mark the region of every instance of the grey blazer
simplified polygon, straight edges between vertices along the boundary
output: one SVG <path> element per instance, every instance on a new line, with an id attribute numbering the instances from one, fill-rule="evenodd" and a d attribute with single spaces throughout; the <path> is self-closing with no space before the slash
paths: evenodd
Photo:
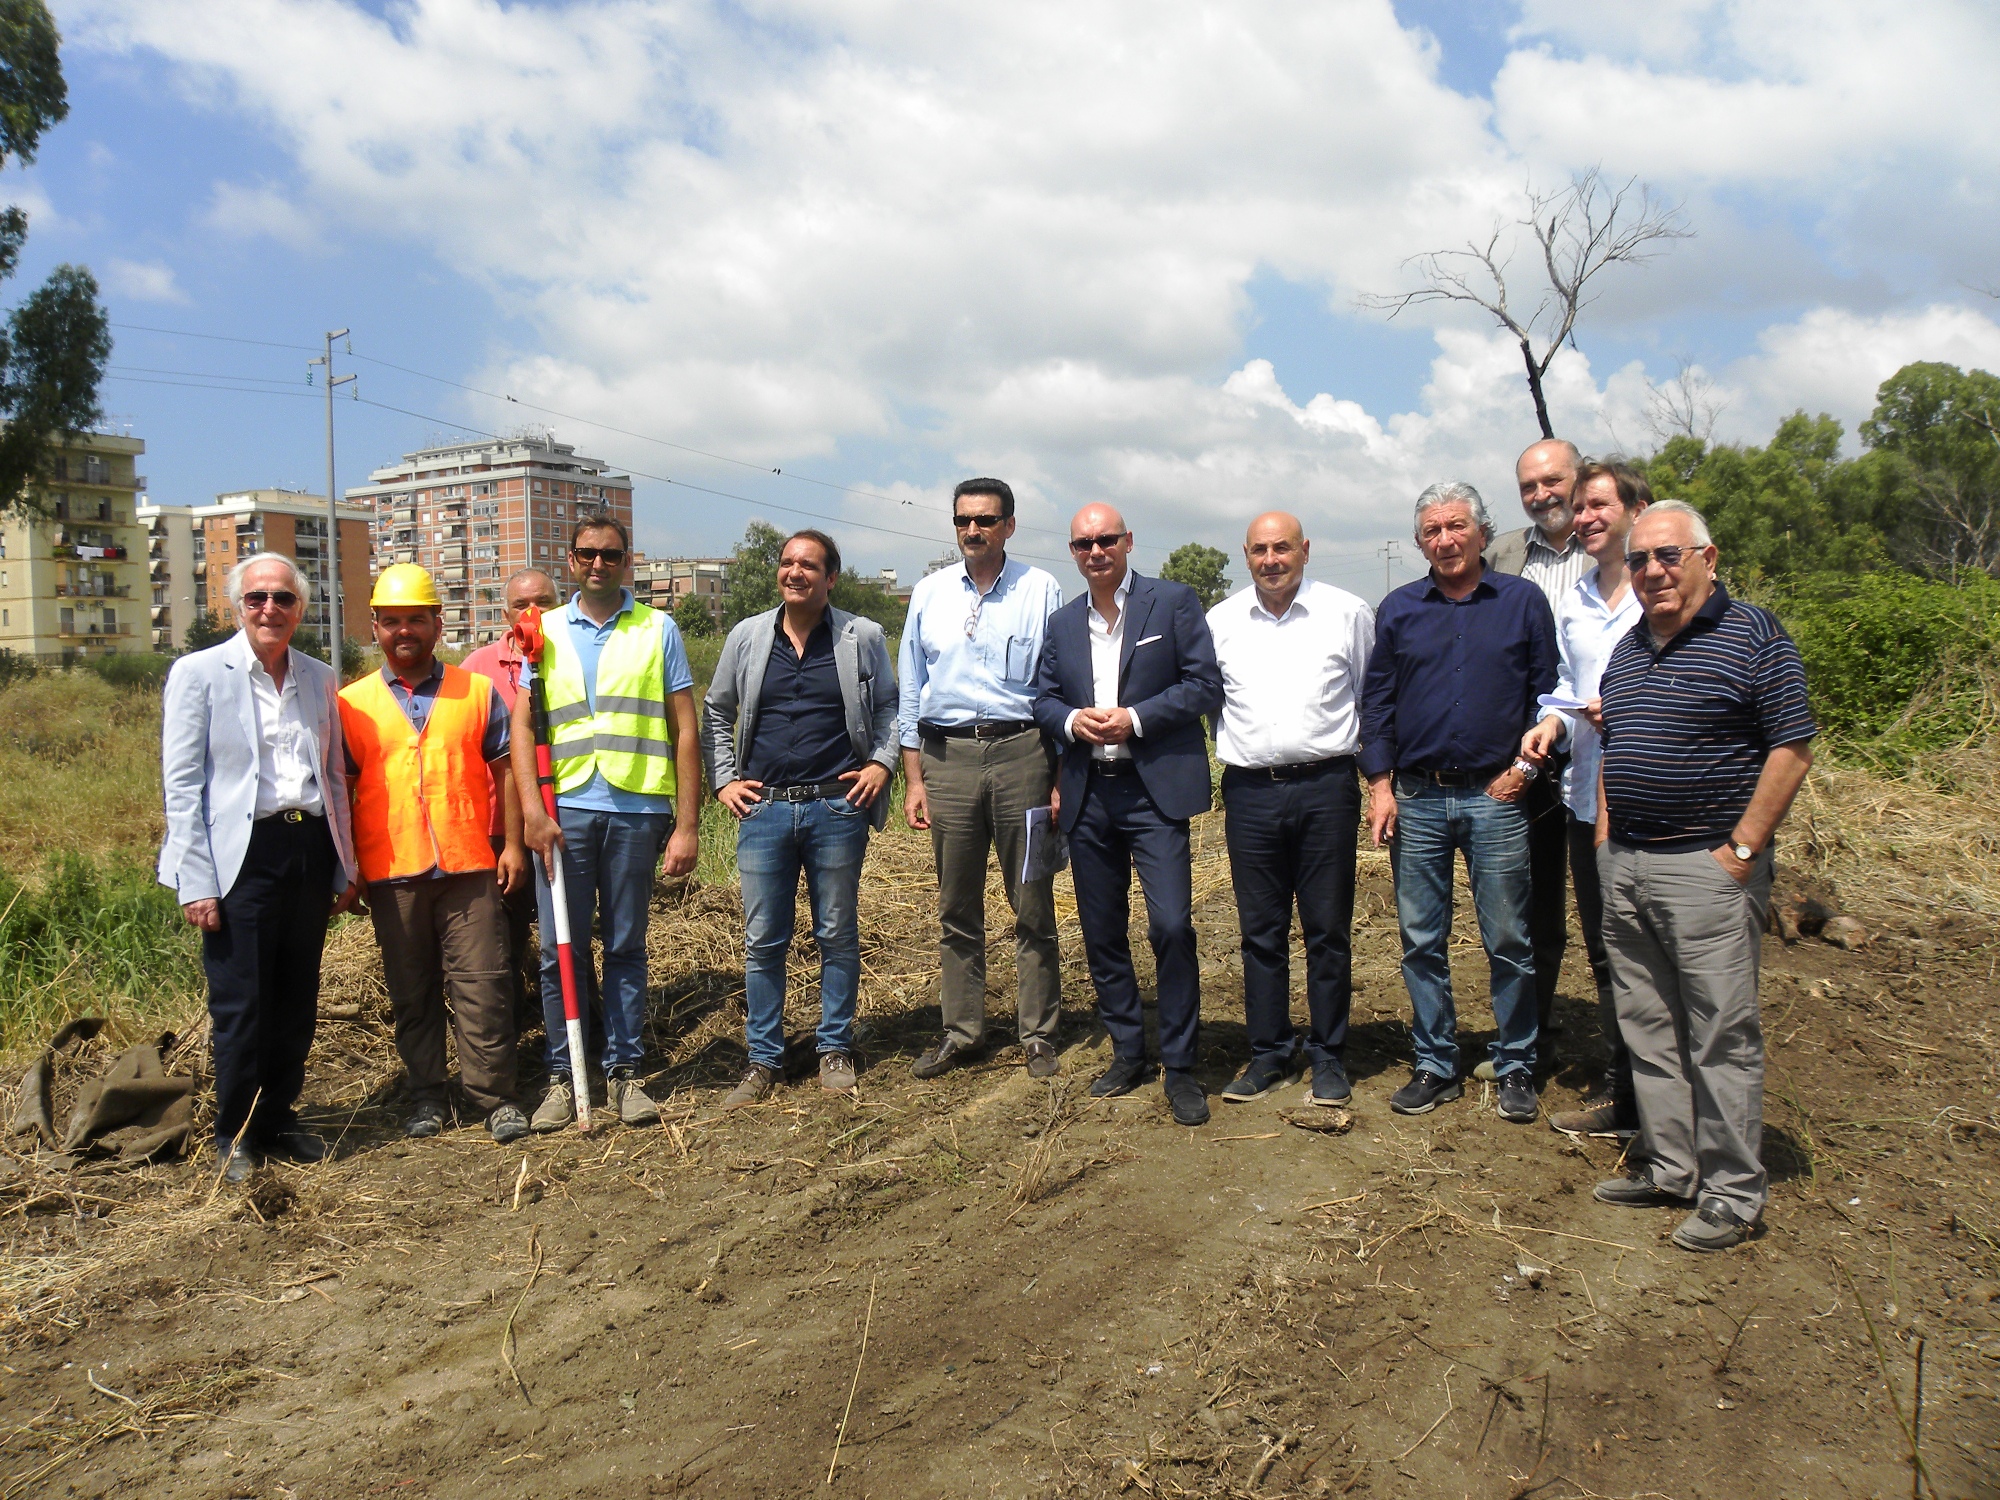
<path id="1" fill-rule="evenodd" d="M 1530 526 L 1505 532 L 1497 536 L 1484 552 L 1484 565 L 1495 572 L 1520 576 L 1524 570 L 1529 539 L 1534 527 Z"/>
<path id="2" fill-rule="evenodd" d="M 158 863 L 158 882 L 175 889 L 181 904 L 225 896 L 237 880 L 250 841 L 259 779 L 259 756 L 254 699 L 248 676 L 255 657 L 241 632 L 224 642 L 178 659 L 168 674 L 163 701 L 162 774 L 167 832 Z M 329 666 L 293 648 L 287 670 L 296 675 L 302 718 L 313 741 L 316 774 L 338 860 L 333 891 L 344 891 L 357 871 L 351 838 L 346 773 L 335 673 Z"/>
<path id="3" fill-rule="evenodd" d="M 754 739 L 763 682 L 782 606 L 739 622 L 728 634 L 703 705 L 702 746 L 710 787 L 717 790 L 740 777 L 739 766 Z M 899 758 L 897 719 L 900 701 L 884 631 L 876 621 L 829 607 L 828 615 L 850 739 L 857 761 L 876 761 L 893 773 Z M 877 831 L 886 824 L 890 798 L 884 791 L 870 812 Z"/>

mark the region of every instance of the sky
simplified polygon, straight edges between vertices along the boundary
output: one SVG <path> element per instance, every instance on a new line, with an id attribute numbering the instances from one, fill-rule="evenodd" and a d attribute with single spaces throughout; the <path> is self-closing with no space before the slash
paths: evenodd
<path id="1" fill-rule="evenodd" d="M 1237 551 L 1246 521 L 1270 507 L 1297 511 L 1314 543 L 1312 574 L 1370 597 L 1415 575 L 1411 503 L 1433 480 L 1470 480 L 1503 525 L 1519 524 L 1512 460 L 1537 433 L 1516 346 L 1475 308 L 1415 307 L 1392 319 L 1359 299 L 1414 286 L 1410 257 L 1500 233 L 1514 305 L 1533 305 L 1535 260 L 1518 245 L 1525 198 L 1593 169 L 1677 207 L 1692 233 L 1643 266 L 1613 268 L 1547 378 L 1554 426 L 1589 453 L 1649 449 L 1649 390 L 1686 369 L 1708 389 L 1718 441 L 1763 442 L 1789 411 L 1830 412 L 1853 433 L 1885 377 L 1915 358 L 2000 369 L 2000 115 L 1972 106 L 2000 86 L 2000 11 L 1983 3 L 1796 3 L 1568 0 L 899 2 L 893 0 L 55 0 L 72 109 L 29 166 L 0 173 L 0 191 L 31 212 L 15 297 L 65 261 L 96 272 L 117 336 L 103 406 L 145 442 L 152 498 L 182 504 L 257 485 L 325 486 L 325 405 L 306 363 L 339 327 L 338 470 L 343 488 L 421 444 L 536 426 L 634 476 L 638 544 L 659 555 L 725 553 L 751 518 L 834 529 L 854 570 L 896 566 L 907 581 L 948 546 L 951 484 L 996 473 L 1020 496 L 1016 551 L 1075 581 L 1061 544 L 1071 512 L 1099 499 L 1122 507 L 1147 572 L 1187 540 Z"/>

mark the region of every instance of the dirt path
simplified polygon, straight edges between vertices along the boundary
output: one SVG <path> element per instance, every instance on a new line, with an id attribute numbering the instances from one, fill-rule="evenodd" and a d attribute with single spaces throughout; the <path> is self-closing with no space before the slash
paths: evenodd
<path id="1" fill-rule="evenodd" d="M 1664 1242 L 1674 1216 L 1617 1211 L 1588 1197 L 1614 1150 L 1504 1123 L 1477 1096 L 1415 1121 L 1385 1107 L 1408 1064 L 1384 871 L 1368 863 L 1360 908 L 1353 1131 L 1319 1136 L 1285 1124 L 1297 1088 L 1180 1130 L 1151 1089 L 1121 1102 L 1081 1097 L 1108 1052 L 1084 1011 L 1071 1013 L 1059 1086 L 1030 1083 L 1015 1050 L 926 1086 L 905 1064 L 936 1023 L 887 954 L 871 959 L 872 1066 L 853 1102 L 795 1085 L 762 1110 L 718 1112 L 733 1020 L 698 983 L 668 986 L 669 1126 L 495 1148 L 474 1130 L 405 1146 L 386 1102 L 322 1083 L 322 1120 L 343 1139 L 336 1162 L 273 1172 L 250 1202 L 208 1194 L 207 1168 L 162 1170 L 139 1244 L 135 1208 L 7 1217 L 11 1341 L 0 1385 L 0 1496 L 773 1496 L 821 1493 L 852 1389 L 832 1493 L 863 1495 L 1893 1496 L 1910 1490 L 1907 1429 L 1916 1340 L 1925 1340 L 1922 1447 L 1938 1495 L 2000 1494 L 2000 1279 L 1992 926 L 1959 918 L 1881 934 L 1865 953 L 1769 943 L 1764 993 L 1772 1056 L 1767 1157 L 1779 1179 L 1765 1237 L 1731 1256 L 1692 1258 Z M 1241 1057 L 1240 999 L 1227 890 L 1210 880 L 1204 910 L 1207 1081 L 1219 1088 Z M 1562 1009 L 1573 1046 L 1590 1036 L 1576 953 Z M 1484 993 L 1476 949 L 1461 948 L 1461 995 Z M 883 866 L 871 899 L 899 899 L 901 866 Z M 1580 1061 L 1550 1091 L 1560 1106 L 1589 1071 Z"/>

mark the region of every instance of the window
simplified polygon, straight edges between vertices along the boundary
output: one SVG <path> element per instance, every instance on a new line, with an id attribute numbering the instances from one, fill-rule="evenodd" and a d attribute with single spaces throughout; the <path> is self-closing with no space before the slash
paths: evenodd
<path id="1" fill-rule="evenodd" d="M 10 611 L 0 607 L 0 626 L 10 625 Z"/>

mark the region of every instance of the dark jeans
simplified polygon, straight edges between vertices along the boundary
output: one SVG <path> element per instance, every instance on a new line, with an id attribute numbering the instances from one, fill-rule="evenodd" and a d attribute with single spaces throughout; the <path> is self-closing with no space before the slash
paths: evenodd
<path id="1" fill-rule="evenodd" d="M 636 1068 L 642 1058 L 647 992 L 646 940 L 653 880 L 675 821 L 671 813 L 626 813 L 559 807 L 566 888 L 579 1009 L 591 1047 L 603 1036 L 603 1070 Z M 534 860 L 540 916 L 543 1008 L 550 1074 L 572 1073 L 562 999 L 551 890 L 538 857 Z M 602 921 L 602 994 L 590 955 L 593 929 Z"/>
<path id="2" fill-rule="evenodd" d="M 1359 785 L 1352 757 L 1343 757 L 1314 774 L 1280 781 L 1255 772 L 1226 767 L 1222 777 L 1225 829 L 1241 935 L 1247 1035 L 1252 1059 L 1289 1056 L 1296 1040 L 1290 1012 L 1290 938 L 1294 903 L 1305 942 L 1310 1027 L 1304 1048 L 1314 1064 L 1342 1057 L 1351 1007 L 1351 931 L 1360 804 Z"/>
<path id="3" fill-rule="evenodd" d="M 303 1087 L 305 1064 L 314 1036 L 322 949 L 330 916 L 337 857 L 324 817 L 288 822 L 280 815 L 257 820 L 237 880 L 221 901 L 222 927 L 202 937 L 203 966 L 208 981 L 216 1104 L 215 1132 L 219 1144 L 226 1145 L 241 1133 L 254 1145 L 297 1126 L 294 1105 Z"/>
<path id="4" fill-rule="evenodd" d="M 1568 817 L 1568 847 L 1579 916 L 1597 994 L 1600 1023 L 1609 1056 L 1607 1080 L 1612 1097 L 1636 1124 L 1636 1107 L 1633 1101 L 1631 1060 L 1620 1030 L 1614 996 L 1611 965 L 1604 935 L 1602 887 L 1596 857 L 1594 824 L 1578 821 L 1573 814 Z"/>
<path id="5" fill-rule="evenodd" d="M 1568 811 L 1560 796 L 1561 771 L 1552 766 L 1523 793 L 1522 803 L 1528 818 L 1528 846 L 1531 890 L 1529 914 L 1530 941 L 1535 969 L 1535 989 L 1541 1045 L 1545 1054 L 1551 1044 L 1547 1041 L 1567 939 L 1569 868 Z"/>
<path id="6" fill-rule="evenodd" d="M 1148 937 L 1156 962 L 1160 1057 L 1169 1069 L 1192 1069 L 1197 1061 L 1200 996 L 1196 941 L 1191 912 L 1191 851 L 1188 823 L 1161 816 L 1137 775 L 1106 776 L 1093 769 L 1069 841 L 1072 875 L 1086 955 L 1101 1017 L 1120 1061 L 1145 1058 L 1143 1012 L 1130 952 L 1130 883 L 1135 867 L 1148 913 Z"/>

